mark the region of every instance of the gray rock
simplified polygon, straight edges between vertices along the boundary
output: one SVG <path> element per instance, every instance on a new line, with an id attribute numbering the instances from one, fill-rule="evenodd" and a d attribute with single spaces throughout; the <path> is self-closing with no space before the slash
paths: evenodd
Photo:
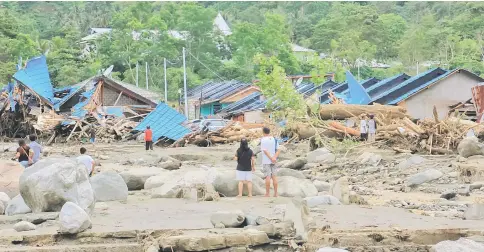
<path id="1" fill-rule="evenodd" d="M 420 156 L 416 155 L 412 155 L 412 156 L 408 158 L 409 159 L 403 161 L 398 164 L 397 168 L 400 169 L 407 169 L 413 166 L 414 165 L 416 165 L 424 163 L 426 160 L 426 159 Z"/>
<path id="2" fill-rule="evenodd" d="M 22 220 L 25 221 L 32 223 L 36 225 L 43 223 L 49 220 L 55 220 L 59 217 L 59 213 L 57 212 L 45 212 L 41 213 L 34 213 L 26 215 L 22 217 Z"/>
<path id="3" fill-rule="evenodd" d="M 468 207 L 464 213 L 464 219 L 469 220 L 480 220 L 484 219 L 484 204 L 480 204 L 476 203 L 477 204 L 472 204 L 468 206 Z"/>
<path id="4" fill-rule="evenodd" d="M 210 219 L 212 224 L 214 225 L 214 227 L 219 224 L 223 224 L 225 228 L 233 228 L 241 226 L 244 223 L 245 219 L 245 214 L 241 211 L 219 211 L 213 214 L 212 214 Z"/>
<path id="5" fill-rule="evenodd" d="M 313 183 L 319 192 L 329 192 L 331 188 L 331 183 L 327 182 L 320 181 L 318 180 L 314 180 Z"/>
<path id="6" fill-rule="evenodd" d="M 127 200 L 128 194 L 128 188 L 125 182 L 121 176 L 117 172 L 113 171 L 107 171 L 105 172 L 97 173 L 92 177 L 90 181 L 93 189 L 95 193 L 96 200 L 101 202 L 108 201 L 120 201 Z"/>
<path id="7" fill-rule="evenodd" d="M 147 179 L 153 176 L 160 175 L 163 171 L 163 170 L 155 168 L 144 168 L 142 169 L 135 169 L 127 171 L 120 173 L 121 176 L 125 182 L 128 188 L 128 190 L 139 190 L 144 189 L 144 185 Z"/>
<path id="8" fill-rule="evenodd" d="M 13 228 L 15 230 L 18 232 L 20 232 L 34 230 L 36 229 L 36 225 L 35 225 L 32 223 L 25 221 L 21 221 L 17 223 L 16 223 Z"/>
<path id="9" fill-rule="evenodd" d="M 325 148 L 321 148 L 310 152 L 307 155 L 307 163 L 316 163 L 320 164 L 329 163 L 333 163 L 337 157 Z"/>
<path id="10" fill-rule="evenodd" d="M 304 165 L 301 169 L 302 170 L 311 170 L 316 168 L 320 166 L 320 164 L 316 163 L 308 163 Z"/>
<path id="11" fill-rule="evenodd" d="M 89 215 L 79 206 L 72 202 L 66 202 L 62 208 L 59 215 L 59 223 L 60 227 L 59 232 L 66 234 L 76 234 L 84 231 L 91 227 L 91 221 Z"/>
<path id="12" fill-rule="evenodd" d="M 336 197 L 329 195 L 326 195 L 322 196 L 318 196 L 308 197 L 304 198 L 304 201 L 310 209 L 311 208 L 317 207 L 323 205 L 341 205 L 341 203 Z"/>
<path id="13" fill-rule="evenodd" d="M 357 162 L 358 162 L 361 164 L 366 165 L 377 166 L 380 162 L 382 158 L 381 155 L 376 154 L 368 152 L 365 152 L 362 154 L 357 158 Z"/>
<path id="14" fill-rule="evenodd" d="M 292 169 L 284 168 L 280 168 L 277 173 L 277 175 L 278 177 L 289 176 L 301 179 L 306 179 L 306 177 L 303 173 Z"/>
<path id="15" fill-rule="evenodd" d="M 168 181 L 168 182 L 162 185 L 161 187 L 152 189 L 151 194 L 151 198 L 180 198 L 184 195 L 182 195 L 183 185 L 178 181 Z"/>
<path id="16" fill-rule="evenodd" d="M 322 247 L 324 248 L 320 248 L 316 251 L 319 252 L 349 252 L 348 250 L 336 248 L 326 247 Z"/>
<path id="17" fill-rule="evenodd" d="M 475 137 L 467 137 L 460 141 L 460 142 L 457 148 L 459 155 L 465 158 L 476 155 L 484 155 L 483 149 L 484 145 L 478 142 L 478 139 Z"/>
<path id="18" fill-rule="evenodd" d="M 254 226 L 258 225 L 257 222 L 257 216 L 252 215 L 250 214 L 246 214 L 245 217 L 245 221 L 246 225 L 249 225 Z"/>
<path id="19" fill-rule="evenodd" d="M 217 192 L 227 197 L 234 197 L 238 195 L 238 183 L 235 179 L 235 170 L 230 172 L 220 172 L 216 173 L 215 178 L 212 184 Z M 253 195 L 265 195 L 265 184 L 264 180 L 257 176 L 252 176 L 253 191 Z M 245 188 L 243 192 L 247 196 L 247 191 Z"/>
<path id="20" fill-rule="evenodd" d="M 266 218 L 262 216 L 258 216 L 256 219 L 257 226 L 258 225 L 263 225 L 268 224 L 270 223 L 269 219 Z"/>
<path id="21" fill-rule="evenodd" d="M 281 167 L 292 169 L 299 170 L 307 163 L 307 159 L 303 157 L 301 157 L 296 159 L 288 161 Z"/>
<path id="22" fill-rule="evenodd" d="M 169 180 L 167 178 L 169 177 L 168 173 L 163 175 L 158 175 L 150 177 L 147 179 L 144 185 L 144 189 L 147 190 L 160 187 L 166 182 Z"/>
<path id="23" fill-rule="evenodd" d="M 169 159 L 165 161 L 160 163 L 159 166 L 161 168 L 168 170 L 176 170 L 180 168 L 182 164 L 181 162 L 173 158 L 169 158 Z"/>
<path id="24" fill-rule="evenodd" d="M 476 182 L 475 182 L 471 184 L 470 185 L 470 190 L 475 190 L 479 189 L 484 186 L 484 181 L 478 181 Z"/>
<path id="25" fill-rule="evenodd" d="M 450 189 L 452 190 L 447 190 L 442 193 L 440 197 L 449 200 L 456 197 L 457 195 L 457 194 L 456 190 Z"/>
<path id="26" fill-rule="evenodd" d="M 10 201 L 9 201 L 5 210 L 5 215 L 9 216 L 21 214 L 31 213 L 32 211 L 26 204 L 24 200 L 21 195 L 17 195 Z"/>
<path id="27" fill-rule="evenodd" d="M 484 244 L 473 241 L 468 239 L 462 238 L 458 239 L 460 240 L 454 241 L 448 241 L 450 240 L 440 242 L 433 246 L 430 250 L 432 252 L 480 252 L 484 251 Z"/>
<path id="28" fill-rule="evenodd" d="M 457 191 L 458 194 L 462 196 L 470 196 L 470 185 L 462 185 Z"/>
<path id="29" fill-rule="evenodd" d="M 95 201 L 94 191 L 91 186 L 85 167 L 74 159 L 62 158 L 46 158 L 36 163 L 24 171 L 20 178 L 19 184 L 21 194 L 26 203 L 32 210 L 35 213 L 41 212 L 60 211 L 63 205 L 68 201 L 73 202 L 81 207 L 85 211 L 89 213 L 94 209 Z"/>
<path id="30" fill-rule="evenodd" d="M 411 187 L 414 187 L 430 181 L 435 180 L 443 176 L 443 174 L 441 171 L 431 168 L 411 176 L 407 180 L 407 185 Z"/>
<path id="31" fill-rule="evenodd" d="M 317 196 L 318 192 L 317 188 L 314 185 L 310 180 L 306 179 L 300 179 L 295 177 L 289 176 L 283 176 L 278 178 L 278 182 L 279 186 L 278 193 L 280 196 L 287 197 L 299 197 L 304 198 L 306 197 Z"/>
<path id="32" fill-rule="evenodd" d="M 346 177 L 342 177 L 337 180 L 334 183 L 331 188 L 331 195 L 332 195 L 338 199 L 341 203 L 345 204 L 349 204 L 349 191 L 348 178 Z"/>
<path id="33" fill-rule="evenodd" d="M 458 172 L 452 172 L 448 173 L 448 176 L 451 178 L 456 178 L 460 175 L 459 174 Z"/>

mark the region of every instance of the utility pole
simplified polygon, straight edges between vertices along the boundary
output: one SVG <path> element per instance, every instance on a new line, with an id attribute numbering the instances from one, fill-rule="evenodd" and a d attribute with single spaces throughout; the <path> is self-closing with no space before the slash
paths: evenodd
<path id="1" fill-rule="evenodd" d="M 148 64 L 149 63 L 145 62 L 145 68 L 146 74 L 145 72 L 146 80 L 146 88 L 148 91 Z"/>
<path id="2" fill-rule="evenodd" d="M 183 60 L 184 78 L 184 105 L 185 115 L 188 120 L 188 109 L 187 92 L 187 88 L 186 71 L 185 54 L 185 49 L 183 46 Z"/>
<path id="3" fill-rule="evenodd" d="M 164 94 L 165 102 L 166 103 L 168 102 L 167 97 L 167 79 L 166 64 L 166 58 L 164 58 L 164 78 L 165 90 Z"/>
<path id="4" fill-rule="evenodd" d="M 419 62 L 417 60 L 417 76 L 419 73 Z"/>
<path id="5" fill-rule="evenodd" d="M 136 85 L 138 88 L 138 79 L 139 81 L 138 74 L 138 61 L 136 64 Z"/>

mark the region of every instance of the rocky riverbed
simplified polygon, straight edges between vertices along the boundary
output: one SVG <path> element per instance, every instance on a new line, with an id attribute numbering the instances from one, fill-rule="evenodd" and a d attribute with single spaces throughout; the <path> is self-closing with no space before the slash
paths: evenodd
<path id="1" fill-rule="evenodd" d="M 141 144 L 98 144 L 85 146 L 97 162 L 96 173 L 91 179 L 70 159 L 77 156 L 79 146 L 58 145 L 46 148 L 42 162 L 28 168 L 26 172 L 14 162 L 7 160 L 12 157 L 15 144 L 3 143 L 4 152 L 0 154 L 1 164 L 0 192 L 1 210 L 5 215 L 0 217 L 0 248 L 9 251 L 35 251 L 42 247 L 51 251 L 96 251 L 101 248 L 111 251 L 162 251 L 166 250 L 195 251 L 224 249 L 237 250 L 255 249 L 270 250 L 308 250 L 333 251 L 328 247 L 339 248 L 348 251 L 388 251 L 379 249 L 392 249 L 396 251 L 443 251 L 438 242 L 470 235 L 474 238 L 452 243 L 456 246 L 480 246 L 480 232 L 484 230 L 484 179 L 484 156 L 395 154 L 395 151 L 369 147 L 355 148 L 343 153 L 334 153 L 324 148 L 310 152 L 307 143 L 284 145 L 279 164 L 279 198 L 265 198 L 263 176 L 258 170 L 254 175 L 254 198 L 236 198 L 237 188 L 234 178 L 235 162 L 231 160 L 238 146 L 232 145 L 209 147 L 157 148 L 147 153 Z M 402 239 L 396 238 L 417 230 L 424 235 Z M 77 245 L 81 250 L 68 250 Z M 244 235 L 240 237 L 236 236 L 242 230 Z"/>

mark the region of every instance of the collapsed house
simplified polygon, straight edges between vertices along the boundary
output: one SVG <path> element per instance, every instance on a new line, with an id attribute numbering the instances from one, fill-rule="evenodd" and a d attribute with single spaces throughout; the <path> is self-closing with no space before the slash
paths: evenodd
<path id="1" fill-rule="evenodd" d="M 148 121 L 154 121 L 153 116 L 168 120 L 173 127 L 182 127 L 178 132 L 186 132 L 181 124 L 185 119 L 181 121 L 184 116 L 167 106 L 160 106 L 161 95 L 103 75 L 94 76 L 80 83 L 71 86 L 60 88 L 54 88 L 50 80 L 48 69 L 45 56 L 40 56 L 32 59 L 27 62 L 24 68 L 19 68 L 13 77 L 17 84 L 11 83 L 4 88 L 3 97 L 3 108 L 0 114 L 2 122 L 6 120 L 11 120 L 12 114 L 21 114 L 25 122 L 21 125 L 15 125 L 17 131 L 1 132 L 10 137 L 22 137 L 29 134 L 36 133 L 40 136 L 50 135 L 49 143 L 58 138 L 66 137 L 65 141 L 75 138 L 80 140 L 84 137 L 89 138 L 88 129 L 95 128 L 97 137 L 112 139 L 125 139 L 130 137 L 135 130 L 136 126 L 144 123 L 146 115 L 152 115 Z M 160 138 L 164 136 L 164 140 L 178 140 L 179 135 L 167 134 L 160 132 Z M 157 130 L 158 124 L 152 124 L 153 131 Z M 10 113 L 3 113 L 8 107 Z M 171 120 L 176 115 L 178 120 Z M 17 134 L 20 130 L 23 134 Z M 159 127 L 166 127 L 166 124 Z"/>

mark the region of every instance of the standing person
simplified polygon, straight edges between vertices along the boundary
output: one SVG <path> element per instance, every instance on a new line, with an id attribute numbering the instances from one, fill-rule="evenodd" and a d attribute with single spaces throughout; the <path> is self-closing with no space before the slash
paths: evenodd
<path id="1" fill-rule="evenodd" d="M 19 146 L 17 149 L 15 160 L 16 158 L 20 164 L 25 168 L 33 164 L 33 152 L 31 148 L 26 144 L 24 140 L 19 140 Z"/>
<path id="2" fill-rule="evenodd" d="M 94 128 L 94 127 L 91 126 L 90 133 L 90 141 L 91 143 L 95 143 L 95 140 L 96 132 Z"/>
<path id="3" fill-rule="evenodd" d="M 262 137 L 260 145 L 262 153 L 263 153 L 262 158 L 262 171 L 264 175 L 265 179 L 266 192 L 265 197 L 269 197 L 270 189 L 270 184 L 271 178 L 273 183 L 274 191 L 274 197 L 278 196 L 277 190 L 278 188 L 276 163 L 280 152 L 277 141 L 275 138 L 270 135 L 270 129 L 264 126 L 263 131 L 264 136 Z"/>
<path id="4" fill-rule="evenodd" d="M 362 141 L 366 141 L 368 138 L 368 123 L 366 119 L 366 115 L 364 115 L 361 117 L 360 124 L 360 137 Z"/>
<path id="5" fill-rule="evenodd" d="M 233 158 L 237 161 L 236 176 L 236 180 L 240 182 L 238 182 L 238 197 L 242 197 L 243 189 L 243 185 L 246 184 L 248 189 L 248 197 L 252 197 L 252 173 L 255 172 L 255 157 L 253 151 L 249 147 L 247 139 L 245 138 L 241 140 L 239 149 L 237 150 L 235 158 Z"/>
<path id="6" fill-rule="evenodd" d="M 152 133 L 152 129 L 151 131 L 150 126 L 147 126 L 145 132 L 145 142 L 146 150 L 153 150 Z"/>
<path id="7" fill-rule="evenodd" d="M 80 153 L 81 155 L 77 157 L 77 161 L 80 163 L 82 163 L 85 167 L 90 178 L 94 173 L 95 162 L 92 157 L 86 154 L 87 151 L 86 148 L 82 147 L 80 149 Z"/>
<path id="8" fill-rule="evenodd" d="M 370 115 L 370 120 L 368 122 L 368 137 L 370 142 L 375 142 L 376 138 L 376 131 L 377 127 L 376 122 L 374 119 L 374 115 Z"/>
<path id="9" fill-rule="evenodd" d="M 29 135 L 29 138 L 30 142 L 29 147 L 32 149 L 33 153 L 33 159 L 32 157 L 33 163 L 36 163 L 40 158 L 40 156 L 42 152 L 42 146 L 38 143 L 36 142 L 37 138 L 36 135 Z"/>

